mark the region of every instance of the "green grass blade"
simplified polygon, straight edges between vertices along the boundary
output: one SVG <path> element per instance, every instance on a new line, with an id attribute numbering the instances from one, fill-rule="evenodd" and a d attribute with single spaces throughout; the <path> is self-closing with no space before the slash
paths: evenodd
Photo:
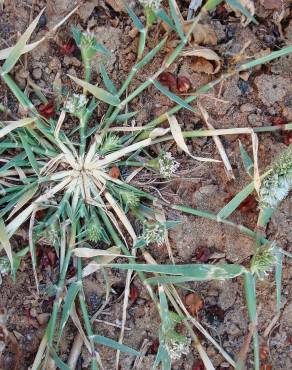
<path id="1" fill-rule="evenodd" d="M 53 349 L 51 349 L 50 353 L 58 369 L 63 370 L 70 370 L 70 367 L 64 363 Z"/>
<path id="2" fill-rule="evenodd" d="M 133 22 L 136 27 L 140 32 L 144 30 L 144 27 L 142 23 L 138 17 L 136 15 L 132 9 L 127 3 L 126 1 L 122 0 L 121 1 L 128 13 Z"/>
<path id="3" fill-rule="evenodd" d="M 270 53 L 270 54 L 252 61 L 240 65 L 237 70 L 240 71 L 255 67 L 255 66 L 269 62 L 275 59 L 289 54 L 292 53 L 292 45 L 287 47 L 281 49 L 281 50 Z"/>
<path id="4" fill-rule="evenodd" d="M 217 6 L 218 5 L 222 3 L 224 1 L 222 0 L 208 0 L 204 6 L 203 8 L 207 11 L 210 11 L 216 8 Z"/>
<path id="5" fill-rule="evenodd" d="M 0 173 L 2 173 L 11 168 L 16 167 L 20 165 L 23 167 L 24 167 L 24 163 L 28 162 L 23 160 L 27 157 L 27 156 L 25 152 L 24 151 L 19 154 L 15 155 L 15 156 L 10 158 L 8 162 L 0 168 Z"/>
<path id="6" fill-rule="evenodd" d="M 13 208 L 12 212 L 9 214 L 8 219 L 10 218 L 17 212 L 25 205 L 29 202 L 36 193 L 38 189 L 38 185 L 32 187 L 23 194 L 21 196 Z"/>
<path id="7" fill-rule="evenodd" d="M 6 230 L 6 228 L 3 219 L 0 219 L 0 251 L 2 248 L 4 249 L 9 260 L 11 266 L 11 270 L 12 270 L 14 265 L 13 261 L 13 257 L 11 245 L 9 240 L 9 236 Z"/>
<path id="8" fill-rule="evenodd" d="M 117 90 L 110 78 L 103 63 L 101 61 L 99 64 L 99 70 L 103 80 L 104 84 L 106 88 L 111 94 L 115 95 L 117 94 Z"/>
<path id="9" fill-rule="evenodd" d="M 236 0 L 226 0 L 227 3 L 235 9 L 239 10 L 244 16 L 255 24 L 257 25 L 259 24 L 258 22 L 249 12 L 241 3 Z"/>
<path id="10" fill-rule="evenodd" d="M 240 140 L 239 143 L 240 152 L 244 167 L 247 173 L 250 177 L 253 177 L 254 165 L 252 160 L 246 151 L 241 142 Z"/>
<path id="11" fill-rule="evenodd" d="M 36 174 L 39 175 L 40 173 L 39 166 L 34 155 L 32 150 L 26 139 L 22 134 L 21 136 L 21 141 L 23 145 L 23 147 L 27 155 L 29 161 Z"/>
<path id="12" fill-rule="evenodd" d="M 70 75 L 68 75 L 75 83 L 81 86 L 87 90 L 94 96 L 98 99 L 109 104 L 114 106 L 118 106 L 120 102 L 120 100 L 118 97 L 111 94 L 105 90 L 98 87 L 78 78 Z"/>
<path id="13" fill-rule="evenodd" d="M 161 362 L 162 370 L 171 370 L 171 359 L 165 345 L 160 344 L 155 360 L 153 366 L 151 370 L 153 370 L 157 369 Z"/>
<path id="14" fill-rule="evenodd" d="M 158 81 L 154 80 L 153 79 L 153 83 L 156 88 L 165 95 L 171 100 L 178 104 L 182 107 L 189 110 L 194 113 L 197 111 L 184 100 L 175 94 L 171 92 L 166 88 L 159 83 Z"/>
<path id="15" fill-rule="evenodd" d="M 138 111 L 133 111 L 135 112 L 131 112 L 118 115 L 115 120 L 118 122 L 123 122 L 127 121 L 127 120 L 132 118 L 137 115 Z"/>
<path id="16" fill-rule="evenodd" d="M 279 312 L 281 308 L 281 298 L 282 282 L 282 278 L 283 258 L 283 254 L 277 248 L 276 253 L 276 261 L 275 272 L 276 292 L 276 307 Z"/>
<path id="17" fill-rule="evenodd" d="M 243 266 L 234 264 L 209 265 L 205 264 L 195 264 L 173 265 L 160 265 L 138 264 L 112 264 L 106 266 L 108 267 L 120 269 L 132 269 L 137 271 L 166 274 L 182 276 L 192 277 L 198 280 L 225 279 L 231 278 L 235 276 L 238 276 L 247 271 Z"/>
<path id="18" fill-rule="evenodd" d="M 156 12 L 156 16 L 159 18 L 169 26 L 172 30 L 176 31 L 176 28 L 170 17 L 168 16 L 164 9 L 160 9 Z"/>
<path id="19" fill-rule="evenodd" d="M 179 10 L 175 0 L 169 0 L 170 12 L 175 24 L 177 33 L 179 34 L 180 38 L 184 41 L 186 36 L 183 30 L 182 23 L 181 25 Z"/>
<path id="20" fill-rule="evenodd" d="M 134 68 L 137 70 L 138 70 L 146 66 L 154 57 L 161 49 L 166 42 L 167 38 L 165 38 L 157 44 L 150 52 L 146 54 L 144 58 L 139 62 L 138 62 Z"/>
<path id="21" fill-rule="evenodd" d="M 63 330 L 70 315 L 71 308 L 74 301 L 81 288 L 81 284 L 78 280 L 78 282 L 73 282 L 70 286 L 67 293 L 64 303 L 61 319 L 59 327 L 58 336 L 58 341 L 59 341 L 62 335 Z"/>
<path id="22" fill-rule="evenodd" d="M 122 352 L 129 353 L 136 356 L 140 356 L 140 352 L 139 352 L 132 348 L 128 346 L 111 339 L 104 336 L 98 335 L 94 335 L 90 338 L 97 344 L 102 345 L 118 350 Z"/>
<path id="23" fill-rule="evenodd" d="M 229 217 L 238 207 L 254 190 L 254 182 L 252 182 L 248 185 L 234 197 L 218 212 L 217 217 L 221 219 L 225 219 Z"/>
<path id="24" fill-rule="evenodd" d="M 254 357 L 254 368 L 255 370 L 259 370 L 260 368 L 259 351 L 259 340 L 257 330 L 257 320 L 256 299 L 256 295 L 255 278 L 250 272 L 246 272 L 244 275 L 244 285 L 248 311 L 250 321 L 253 327 L 253 335 Z"/>
<path id="25" fill-rule="evenodd" d="M 11 51 L 4 64 L 2 68 L 3 73 L 9 73 L 9 72 L 14 66 L 17 62 L 21 55 L 22 54 L 27 42 L 37 25 L 42 14 L 44 10 L 44 8 L 40 13 L 30 25 L 27 29 L 19 39 L 18 41 Z"/>
<path id="26" fill-rule="evenodd" d="M 95 45 L 95 50 L 98 52 L 107 56 L 111 56 L 111 53 L 106 47 L 101 44 L 97 42 Z"/>

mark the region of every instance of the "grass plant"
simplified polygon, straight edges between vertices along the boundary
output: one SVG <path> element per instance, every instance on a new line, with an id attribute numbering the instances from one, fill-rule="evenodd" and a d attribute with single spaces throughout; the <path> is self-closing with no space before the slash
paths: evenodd
<path id="1" fill-rule="evenodd" d="M 258 184 L 251 169 L 255 167 L 255 162 L 248 158 L 243 148 L 241 150 L 244 164 L 253 181 L 238 194 L 216 215 L 178 205 L 171 205 L 129 184 L 122 175 L 137 165 L 168 179 L 177 168 L 177 163 L 171 155 L 162 152 L 157 158 L 143 155 L 154 144 L 173 141 L 184 151 L 198 161 L 218 162 L 211 158 L 193 157 L 185 144 L 186 138 L 235 134 L 251 134 L 274 132 L 280 128 L 274 126 L 236 129 L 182 131 L 174 115 L 181 109 L 195 110 L 191 103 L 223 81 L 238 73 L 291 53 L 291 46 L 257 59 L 246 62 L 197 90 L 194 94 L 186 98 L 174 94 L 159 83 L 158 78 L 179 56 L 204 13 L 212 10 L 222 1 L 208 0 L 194 19 L 188 33 L 184 32 L 175 0 L 169 0 L 169 12 L 162 10 L 158 1 L 143 1 L 147 22 L 145 27 L 131 8 L 125 5 L 130 17 L 140 33 L 137 61 L 126 79 L 119 89 L 114 85 L 100 57 L 99 67 L 104 89 L 91 82 L 92 59 L 98 51 L 105 58 L 111 53 L 98 42 L 94 34 L 72 28 L 73 35 L 80 50 L 84 67 L 84 79 L 69 76 L 74 84 L 82 88 L 79 94 L 69 92 L 60 110 L 58 119 L 47 119 L 40 114 L 29 98 L 14 81 L 11 74 L 21 55 L 40 44 L 27 44 L 41 16 L 42 11 L 9 52 L 0 70 L 1 77 L 27 114 L 25 118 L 2 122 L 0 128 L 0 152 L 2 156 L 0 171 L 0 231 L 1 247 L 6 253 L 0 262 L 4 272 L 12 271 L 14 276 L 20 260 L 28 249 L 15 253 L 9 241 L 22 226 L 29 225 L 29 247 L 36 283 L 38 289 L 36 245 L 41 238 L 47 238 L 55 248 L 60 261 L 60 277 L 55 287 L 55 296 L 51 318 L 33 365 L 32 369 L 46 368 L 50 360 L 61 369 L 69 368 L 59 356 L 59 346 L 63 331 L 70 317 L 75 324 L 91 356 L 91 369 L 103 368 L 96 344 L 101 344 L 138 357 L 140 352 L 123 344 L 123 335 L 116 341 L 94 332 L 84 293 L 83 278 L 103 267 L 128 270 L 125 290 L 123 323 L 125 323 L 129 287 L 132 271 L 136 271 L 148 292 L 161 317 L 161 326 L 159 334 L 160 345 L 154 367 L 161 365 L 163 370 L 170 370 L 172 361 L 188 351 L 191 341 L 198 350 L 207 369 L 215 369 L 191 326 L 195 324 L 233 367 L 235 362 L 201 325 L 187 315 L 184 305 L 175 289 L 175 285 L 192 281 L 223 280 L 243 276 L 250 319 L 253 326 L 254 350 L 254 369 L 260 368 L 255 286 L 257 277 L 263 277 L 276 265 L 277 296 L 280 295 L 281 267 L 275 262 L 281 260 L 282 251 L 263 235 L 244 226 L 235 224 L 227 219 Z M 162 212 L 153 206 L 154 202 L 173 209 L 227 224 L 255 240 L 255 252 L 249 267 L 234 264 L 156 265 L 146 249 L 149 243 L 162 243 L 169 227 L 175 227 L 177 220 L 162 222 L 156 220 L 156 214 Z M 128 130 L 120 123 L 135 116 L 136 112 L 127 112 L 125 108 L 143 91 L 153 86 L 175 103 L 172 109 L 136 130 Z M 151 50 L 145 54 L 148 29 L 157 19 L 161 19 L 170 25 L 170 32 L 176 32 L 180 41 L 156 72 L 134 89 L 130 89 L 131 83 L 137 72 L 148 66 L 156 55 L 163 52 L 169 33 Z M 260 220 L 269 220 L 261 214 L 266 207 L 266 189 L 274 186 L 276 182 L 281 191 L 273 210 L 291 188 L 291 149 L 274 167 L 261 176 L 262 184 L 259 193 L 262 204 Z M 108 106 L 104 117 L 92 127 L 91 120 L 102 102 Z M 63 127 L 68 117 L 76 121 L 76 129 L 71 133 Z M 73 261 L 78 273 L 73 280 L 67 279 L 68 268 Z M 177 334 L 176 325 L 181 322 L 187 326 L 188 337 Z M 246 9 L 233 0 L 232 5 L 242 11 L 245 16 L 250 17 Z M 133 227 L 133 218 L 140 222 L 140 235 Z M 141 253 L 147 263 L 136 262 L 136 253 Z M 158 125 L 169 120 L 170 130 L 162 129 Z M 112 263 L 116 257 L 125 257 L 126 263 Z M 122 176 L 111 176 L 111 169 L 118 168 Z M 80 318 L 74 306 L 77 301 L 80 308 Z M 288 123 L 281 130 L 291 130 L 292 124 Z M 40 220 L 37 216 L 40 209 L 44 215 Z M 84 267 L 84 258 L 92 259 Z M 159 287 L 157 296 L 152 285 Z M 6 111 L 2 104 L 0 110 Z"/>

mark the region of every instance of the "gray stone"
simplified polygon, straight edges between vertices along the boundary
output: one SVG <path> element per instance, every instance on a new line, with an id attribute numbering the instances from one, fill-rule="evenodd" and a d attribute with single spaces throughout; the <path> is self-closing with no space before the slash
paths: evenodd
<path id="1" fill-rule="evenodd" d="M 32 73 L 32 75 L 35 80 L 39 80 L 42 76 L 42 72 L 40 68 L 35 68 Z"/>

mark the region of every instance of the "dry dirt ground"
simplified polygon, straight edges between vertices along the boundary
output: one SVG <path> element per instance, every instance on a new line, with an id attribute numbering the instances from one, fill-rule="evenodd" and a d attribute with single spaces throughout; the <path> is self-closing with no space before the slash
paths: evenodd
<path id="1" fill-rule="evenodd" d="M 107 62 L 107 67 L 114 82 L 119 86 L 135 62 L 137 42 L 137 36 L 131 21 L 114 0 L 84 1 L 79 11 L 50 39 L 23 59 L 14 72 L 14 78 L 22 88 L 26 88 L 27 76 L 40 87 L 48 98 L 52 98 L 52 85 L 61 82 L 65 89 L 74 89 L 65 74 L 83 76 L 79 53 L 67 56 L 60 53 L 60 46 L 68 40 L 71 24 L 84 29 L 88 26 L 113 54 Z M 216 128 L 268 126 L 277 120 L 292 121 L 292 57 L 290 56 L 253 70 L 243 77 L 236 76 L 226 81 L 207 96 L 202 97 L 200 101 L 208 112 Z M 0 369 L 28 369 L 32 363 L 52 307 L 52 299 L 45 294 L 46 288 L 57 280 L 58 263 L 49 263 L 50 245 L 40 251 L 38 275 L 44 292 L 39 297 L 36 293 L 29 257 L 24 260 L 14 283 L 8 275 L 3 277 L 0 298 L 0 307 L 8 310 L 8 329 L 14 335 L 17 344 L 7 348 L 0 362 Z M 135 184 L 159 196 L 156 188 L 167 201 L 216 212 L 249 182 L 240 160 L 237 134 L 221 138 L 233 168 L 235 180 L 229 181 L 222 165 L 198 163 L 187 157 L 172 144 L 164 146 L 173 153 L 180 165 L 177 175 L 168 183 L 154 177 L 150 181 L 147 172 L 135 178 Z M 256 1 L 256 14 L 260 24 L 243 27 L 235 13 L 222 7 L 211 15 L 209 21 L 216 33 L 216 45 L 211 46 L 224 60 L 221 71 L 230 68 L 232 58 L 244 48 L 243 58 L 275 50 L 292 43 L 292 11 L 287 0 L 285 5 L 286 9 L 282 16 L 279 9 L 268 10 Z M 253 241 L 226 227 L 210 221 L 166 211 L 167 218 L 181 219 L 182 223 L 168 235 L 176 263 L 195 263 L 203 259 L 210 263 L 225 262 L 248 263 Z M 192 283 L 188 285 L 203 299 L 203 307 L 198 314 L 198 319 L 233 358 L 237 355 L 248 331 L 248 322 L 241 278 L 226 282 Z M 268 369 L 283 370 L 292 368 L 291 344 L 292 340 L 291 260 L 284 259 L 283 282 L 283 304 L 280 317 L 266 336 L 265 331 L 275 315 L 275 287 L 273 274 L 266 280 L 258 284 L 259 326 L 261 346 L 269 348 L 264 360 Z M 47 8 L 33 37 L 39 38 L 79 1 L 55 1 L 8 0 L 0 14 L 0 48 L 11 46 L 28 25 L 31 16 L 35 17 L 43 6 Z M 141 368 L 147 370 L 151 368 L 157 348 L 159 317 L 149 298 L 138 280 L 134 279 L 133 284 L 139 291 L 138 297 L 129 304 L 124 343 L 139 349 L 143 343 L 149 346 Z M 113 289 L 110 302 L 93 326 L 99 334 L 118 339 L 121 316 L 125 273 L 115 271 L 110 274 Z M 145 91 L 131 103 L 130 109 L 140 111 L 134 122 L 138 125 L 143 125 L 173 105 L 167 98 L 152 87 Z M 268 228 L 268 236 L 282 248 L 291 252 L 291 199 L 287 198 L 274 214 Z M 259 165 L 262 170 L 286 147 L 291 138 L 281 133 L 273 134 L 259 134 Z M 178 59 L 169 70 L 175 74 L 187 76 L 191 80 L 193 90 L 215 78 L 216 76 L 196 71 L 188 57 Z M 85 280 L 85 288 L 90 314 L 95 313 L 105 299 L 104 283 L 101 276 L 97 274 Z M 193 154 L 219 158 L 212 138 L 193 138 L 186 142 Z M 243 206 L 230 217 L 234 221 L 254 229 L 258 212 L 256 202 L 251 201 L 251 205 Z M 203 128 L 205 124 L 200 115 L 183 110 L 176 116 L 182 128 L 188 130 Z M 194 350 L 173 365 L 173 369 L 187 370 L 198 369 L 198 353 Z M 201 336 L 202 342 L 217 369 L 230 368 L 214 347 Z M 19 114 L 17 103 L 0 80 L 0 101 L 11 109 L 14 114 Z M 61 346 L 61 357 L 66 360 L 76 333 L 73 325 L 68 328 Z M 115 352 L 100 346 L 100 353 L 106 370 L 114 370 Z M 137 75 L 132 86 L 137 86 L 161 64 L 162 59 L 158 56 L 146 71 Z M 150 251 L 160 264 L 169 260 L 165 246 L 151 246 Z M 147 50 L 154 46 L 161 35 L 161 28 L 154 26 L 150 33 Z M 26 230 L 12 241 L 15 250 L 27 245 Z M 133 368 L 133 358 L 122 353 L 120 364 L 121 369 Z M 88 365 L 88 354 L 84 348 L 79 359 L 78 369 L 86 369 Z M 251 154 L 251 138 L 241 134 L 240 139 Z M 182 12 L 186 16 L 189 1 L 179 1 Z M 96 66 L 93 79 L 100 82 Z M 36 96 L 31 94 L 34 104 L 41 104 Z M 142 16 L 141 10 L 132 0 L 138 15 Z M 246 368 L 252 369 L 251 355 Z M 182 290 L 184 296 L 188 291 Z"/>

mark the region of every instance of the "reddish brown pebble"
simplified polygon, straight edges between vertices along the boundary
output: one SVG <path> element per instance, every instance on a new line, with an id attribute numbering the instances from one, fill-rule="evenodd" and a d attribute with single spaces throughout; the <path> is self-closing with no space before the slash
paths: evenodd
<path id="1" fill-rule="evenodd" d="M 152 343 L 149 348 L 148 351 L 149 354 L 153 355 L 157 354 L 159 346 L 159 341 L 160 340 L 156 339 L 152 341 Z"/>
<path id="2" fill-rule="evenodd" d="M 197 315 L 198 311 L 203 308 L 203 301 L 199 296 L 194 293 L 191 293 L 185 296 L 185 304 L 187 309 L 192 316 L 193 316 Z"/>
<path id="3" fill-rule="evenodd" d="M 134 303 L 139 297 L 139 291 L 137 287 L 133 285 L 130 288 L 129 298 L 132 303 Z"/>
<path id="4" fill-rule="evenodd" d="M 176 86 L 176 77 L 170 72 L 163 72 L 159 75 L 158 80 L 162 85 L 167 87 L 172 90 L 174 90 Z"/>
<path id="5" fill-rule="evenodd" d="M 74 39 L 72 38 L 70 38 L 65 44 L 61 45 L 60 50 L 61 54 L 65 55 L 69 55 L 73 54 L 76 49 L 76 44 Z"/>
<path id="6" fill-rule="evenodd" d="M 285 133 L 283 137 L 283 143 L 288 146 L 292 144 L 292 133 L 291 131 L 286 133 Z"/>
<path id="7" fill-rule="evenodd" d="M 254 195 L 250 195 L 241 203 L 240 203 L 239 207 L 238 207 L 241 212 L 246 213 L 253 211 L 257 208 L 257 201 Z"/>
<path id="8" fill-rule="evenodd" d="M 193 365 L 193 366 L 192 370 L 205 370 L 205 367 L 202 361 L 203 360 L 197 360 Z"/>
<path id="9" fill-rule="evenodd" d="M 35 219 L 39 221 L 43 219 L 45 215 L 45 211 L 43 210 L 38 210 L 35 214 Z"/>
<path id="10" fill-rule="evenodd" d="M 179 76 L 177 79 L 177 90 L 181 93 L 185 93 L 189 91 L 191 87 L 191 83 L 189 79 L 187 77 L 183 76 Z"/>
<path id="11" fill-rule="evenodd" d="M 274 117 L 271 119 L 272 125 L 278 126 L 283 125 L 287 123 L 287 120 L 285 118 L 281 117 Z"/>
<path id="12" fill-rule="evenodd" d="M 49 261 L 49 263 L 53 268 L 56 264 L 56 261 L 57 257 L 55 252 L 50 249 L 47 249 L 46 252 L 45 251 L 47 257 Z"/>
<path id="13" fill-rule="evenodd" d="M 268 347 L 266 345 L 262 345 L 260 348 L 260 357 L 261 361 L 266 361 L 268 357 L 269 351 Z"/>
<path id="14" fill-rule="evenodd" d="M 262 365 L 260 368 L 260 370 L 273 370 L 273 368 L 271 364 L 264 364 L 266 365 Z"/>
<path id="15" fill-rule="evenodd" d="M 44 117 L 48 119 L 53 117 L 56 114 L 55 109 L 55 105 L 53 101 L 50 102 L 46 104 L 40 105 L 39 109 L 39 113 Z"/>
<path id="16" fill-rule="evenodd" d="M 196 252 L 196 259 L 197 261 L 205 263 L 206 262 L 209 260 L 211 253 L 209 248 L 205 247 L 199 247 L 197 251 Z"/>
<path id="17" fill-rule="evenodd" d="M 120 176 L 120 171 L 118 167 L 117 166 L 113 166 L 110 170 L 109 172 L 109 176 L 115 179 L 119 178 Z"/>

